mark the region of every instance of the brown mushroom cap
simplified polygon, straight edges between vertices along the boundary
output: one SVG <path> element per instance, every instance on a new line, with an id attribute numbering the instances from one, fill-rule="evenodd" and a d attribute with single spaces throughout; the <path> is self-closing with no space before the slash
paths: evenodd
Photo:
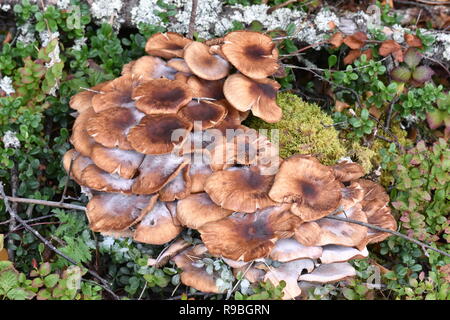
<path id="1" fill-rule="evenodd" d="M 81 178 L 82 173 L 85 168 L 93 163 L 91 159 L 82 155 L 74 149 L 70 149 L 64 154 L 63 159 L 63 166 L 68 174 L 70 170 L 70 176 L 79 184 L 83 185 L 82 176 Z"/>
<path id="2" fill-rule="evenodd" d="M 189 156 L 190 160 L 190 166 L 189 175 L 191 179 L 191 193 L 196 193 L 204 191 L 204 187 L 207 179 L 213 172 L 210 165 L 210 158 L 206 152 L 194 152 Z"/>
<path id="3" fill-rule="evenodd" d="M 233 273 L 235 277 L 239 277 L 238 276 L 240 272 L 244 277 L 246 279 L 251 283 L 254 283 L 263 281 L 266 273 L 264 270 L 254 267 L 253 265 L 249 267 L 247 265 L 240 267 L 233 267 Z M 224 257 L 223 259 L 225 261 L 226 261 Z"/>
<path id="4" fill-rule="evenodd" d="M 160 253 L 156 259 L 150 258 L 148 260 L 147 265 L 150 266 L 157 268 L 161 268 L 163 266 L 171 259 L 178 254 L 186 249 L 190 246 L 190 243 L 186 241 L 183 239 L 178 239 L 178 240 L 174 242 L 167 247 Z"/>
<path id="5" fill-rule="evenodd" d="M 280 238 L 284 238 L 292 236 L 294 229 L 301 223 L 300 219 L 287 211 L 288 205 L 283 205 L 266 208 L 250 214 L 237 213 L 217 221 L 207 223 L 203 225 L 198 229 L 202 239 L 211 254 L 215 256 L 222 256 L 234 260 L 250 261 L 267 256 L 272 249 L 276 240 Z"/>
<path id="6" fill-rule="evenodd" d="M 372 201 L 377 201 L 384 202 L 386 205 L 389 201 L 389 196 L 386 192 L 384 188 L 380 185 L 372 181 L 365 179 L 358 179 L 354 181 L 357 182 L 364 190 L 364 197 L 361 203 L 363 207 L 363 211 L 366 204 Z"/>
<path id="7" fill-rule="evenodd" d="M 143 118 L 138 125 L 132 128 L 128 134 L 127 138 L 131 146 L 137 151 L 144 154 L 162 154 L 171 152 L 175 146 L 180 147 L 185 141 L 189 133 L 192 128 L 192 124 L 182 119 L 176 115 L 148 115 Z"/>
<path id="8" fill-rule="evenodd" d="M 330 168 L 319 163 L 315 158 L 296 155 L 285 160 L 281 165 L 269 194 L 270 198 L 278 202 L 295 202 L 290 210 L 304 221 L 311 221 L 319 219 L 329 214 L 338 207 L 342 196 L 341 191 L 342 186 L 340 182 L 335 179 L 332 171 Z"/>
<path id="9" fill-rule="evenodd" d="M 362 201 L 364 196 L 364 189 L 356 182 L 352 182 L 349 186 L 342 188 L 341 191 L 342 196 L 340 204 L 343 210 L 347 210 L 354 206 L 356 204 Z"/>
<path id="10" fill-rule="evenodd" d="M 121 75 L 130 75 L 132 74 L 132 70 L 134 63 L 135 65 L 136 60 L 133 60 L 128 63 L 124 64 L 122 68 Z"/>
<path id="11" fill-rule="evenodd" d="M 133 75 L 138 77 L 143 80 L 147 80 L 163 78 L 169 79 L 173 80 L 175 78 L 176 70 L 168 65 L 167 65 L 165 61 L 157 57 L 147 56 L 143 56 L 135 61 L 131 67 L 130 72 Z"/>
<path id="12" fill-rule="evenodd" d="M 253 114 L 267 122 L 271 123 L 279 121 L 282 116 L 282 109 L 277 105 L 276 98 L 277 90 L 281 87 L 276 81 L 269 79 L 251 79 L 241 74 L 232 74 L 225 80 L 223 91 L 226 98 L 233 107 L 240 111 L 246 111 L 251 109 Z"/>
<path id="13" fill-rule="evenodd" d="M 82 112 L 92 107 L 92 99 L 97 93 L 102 91 L 102 89 L 110 83 L 110 81 L 106 81 L 90 88 L 90 90 L 84 90 L 72 96 L 69 103 L 69 106 L 73 109 L 77 110 L 78 112 Z"/>
<path id="14" fill-rule="evenodd" d="M 301 290 L 298 284 L 298 277 L 302 274 L 303 270 L 310 272 L 314 269 L 314 261 L 310 259 L 301 259 L 288 262 L 282 264 L 276 268 L 271 267 L 264 277 L 264 281 L 269 280 L 273 285 L 278 286 L 280 281 L 284 280 L 286 282 L 286 286 L 283 290 L 284 294 L 282 298 L 283 300 L 294 299 L 301 294 Z"/>
<path id="15" fill-rule="evenodd" d="M 368 257 L 368 251 L 365 246 L 361 251 L 356 248 L 342 246 L 336 245 L 328 245 L 323 247 L 323 252 L 321 256 L 320 255 L 320 260 L 322 264 L 326 264 L 340 262 L 344 262 L 348 261 L 352 259 L 363 259 Z"/>
<path id="16" fill-rule="evenodd" d="M 282 262 L 286 262 L 294 260 L 309 258 L 310 259 L 315 259 L 319 258 L 322 254 L 322 247 L 316 246 L 304 246 L 294 239 L 281 239 L 276 242 L 274 247 L 270 253 L 268 257 L 274 260 Z"/>
<path id="17" fill-rule="evenodd" d="M 134 102 L 131 96 L 133 89 L 138 86 L 142 82 L 139 78 L 132 75 L 126 75 L 115 79 L 110 82 L 102 88 L 101 93 L 95 94 L 92 99 L 92 106 L 96 113 L 112 108 L 121 107 L 130 107 L 134 106 Z"/>
<path id="18" fill-rule="evenodd" d="M 190 164 L 184 166 L 178 174 L 159 191 L 160 199 L 162 201 L 173 201 L 179 199 L 183 199 L 190 194 L 191 186 L 191 180 L 189 174 L 189 170 Z"/>
<path id="19" fill-rule="evenodd" d="M 200 42 L 193 41 L 185 47 L 184 54 L 184 58 L 186 63 L 195 75 L 203 79 L 210 80 L 218 80 L 223 78 L 227 76 L 229 72 L 230 66 L 228 62 L 224 59 L 218 55 L 211 54 L 208 46 Z"/>
<path id="20" fill-rule="evenodd" d="M 125 108 L 119 107 L 117 108 L 111 108 L 98 113 L 89 119 L 86 128 L 87 132 L 95 141 L 108 148 L 118 148 L 124 150 L 131 150 L 133 149 L 127 138 L 128 131 L 140 121 L 145 115 L 133 108 Z"/>
<path id="21" fill-rule="evenodd" d="M 188 85 L 178 80 L 158 79 L 145 81 L 133 91 L 133 99 L 137 100 L 136 103 L 136 107 L 143 112 L 149 115 L 154 114 L 176 113 L 178 110 L 192 100 L 192 93 Z"/>
<path id="22" fill-rule="evenodd" d="M 137 226 L 133 237 L 135 241 L 157 245 L 165 244 L 175 238 L 182 230 L 180 224 L 176 218 L 175 207 L 174 203 L 162 202 L 158 200 L 153 207 L 149 208 L 148 212 Z"/>
<path id="23" fill-rule="evenodd" d="M 223 89 L 224 81 L 226 80 L 221 80 L 209 81 L 199 78 L 195 76 L 190 76 L 187 81 L 187 85 L 191 88 L 193 97 L 196 98 L 209 98 L 217 100 L 224 99 Z"/>
<path id="24" fill-rule="evenodd" d="M 138 169 L 144 158 L 144 155 L 134 151 L 123 150 L 116 148 L 106 148 L 99 144 L 96 144 L 92 150 L 91 157 L 93 162 L 101 169 L 107 172 L 112 174 L 116 174 L 121 177 L 126 179 L 130 179 L 134 177 Z"/>
<path id="25" fill-rule="evenodd" d="M 208 101 L 203 100 L 201 101 L 192 101 L 190 102 L 178 112 L 179 116 L 187 121 L 192 122 L 196 126 L 200 125 L 200 129 L 203 130 L 208 129 L 214 127 L 219 124 L 225 118 L 227 114 L 227 110 L 224 106 Z"/>
<path id="26" fill-rule="evenodd" d="M 196 229 L 209 222 L 217 221 L 230 215 L 233 211 L 227 210 L 215 204 L 210 198 L 207 193 L 199 193 L 197 194 L 192 194 L 178 202 L 177 209 L 177 217 L 181 224 L 189 228 Z"/>
<path id="27" fill-rule="evenodd" d="M 81 176 L 82 185 L 86 186 L 94 190 L 106 192 L 110 192 L 131 193 L 131 188 L 134 182 L 134 179 L 124 179 L 119 177 L 115 175 L 110 174 L 100 169 L 96 165 L 93 164 L 89 165 L 82 171 Z"/>
<path id="28" fill-rule="evenodd" d="M 203 292 L 218 293 L 222 293 L 219 289 L 216 284 L 217 277 L 206 272 L 205 268 L 196 267 L 194 263 L 206 256 L 207 250 L 204 245 L 197 245 L 184 251 L 176 256 L 172 259 L 176 264 L 180 268 L 183 270 L 180 277 L 181 282 L 187 286 L 191 287 Z"/>
<path id="29" fill-rule="evenodd" d="M 205 190 L 214 202 L 223 208 L 239 212 L 243 212 L 250 213 L 276 204 L 268 197 L 268 192 L 271 188 L 274 176 L 266 175 L 262 175 L 259 167 L 234 167 L 226 170 L 213 173 L 207 180 L 205 186 Z"/>
<path id="30" fill-rule="evenodd" d="M 331 244 L 352 247 L 364 247 L 367 235 L 367 228 L 363 226 L 346 222 L 324 218 L 316 221 L 304 223 L 298 226 L 295 231 L 295 239 L 301 243 L 301 244 L 311 246 L 311 245 L 320 246 Z M 365 215 L 361 210 L 361 204 L 357 204 L 344 213 L 336 214 L 335 216 L 352 219 L 363 222 L 367 222 L 367 219 Z"/>
<path id="31" fill-rule="evenodd" d="M 78 152 L 85 156 L 90 156 L 93 148 L 96 143 L 94 139 L 89 135 L 86 129 L 88 124 L 89 119 L 95 116 L 96 114 L 93 108 L 88 108 L 79 114 L 79 115 L 75 120 L 72 130 L 72 134 L 70 138 L 70 142 Z"/>
<path id="32" fill-rule="evenodd" d="M 259 32 L 245 31 L 235 31 L 227 34 L 224 38 L 224 43 L 221 48 L 222 52 L 230 62 L 234 66 L 242 73 L 251 78 L 255 78 L 259 79 L 268 77 L 277 71 L 279 67 L 277 62 L 278 56 L 278 51 L 274 43 L 271 38 Z"/>
<path id="33" fill-rule="evenodd" d="M 347 182 L 355 180 L 363 176 L 364 174 L 364 169 L 359 164 L 352 162 L 346 161 L 344 161 L 337 164 L 332 167 L 333 171 L 334 174 L 337 180 L 343 182 Z"/>
<path id="34" fill-rule="evenodd" d="M 367 217 L 367 222 L 373 225 L 394 231 L 398 230 L 397 229 L 397 223 L 396 219 L 392 216 L 390 208 L 386 205 L 380 207 L 380 202 L 372 202 L 373 205 L 366 205 L 363 209 Z M 375 243 L 380 242 L 384 240 L 391 235 L 390 233 L 382 232 L 369 228 L 366 241 L 369 243 Z"/>
<path id="35" fill-rule="evenodd" d="M 184 37 L 179 34 L 171 32 L 167 32 L 165 33 L 157 33 L 151 36 L 148 40 L 145 47 L 145 51 L 150 55 L 159 56 L 164 58 L 169 59 L 177 57 L 182 58 L 184 53 L 184 47 L 193 41 Z"/>
<path id="36" fill-rule="evenodd" d="M 181 72 L 187 74 L 192 74 L 192 70 L 189 67 L 184 59 L 178 58 L 172 58 L 174 59 L 170 59 L 167 63 L 168 66 L 174 69 L 179 72 Z"/>
<path id="37" fill-rule="evenodd" d="M 122 231 L 128 228 L 139 221 L 145 213 L 142 210 L 147 207 L 152 205 L 156 202 L 157 196 L 145 196 L 127 195 L 116 193 L 100 193 L 95 195 L 89 202 L 86 207 L 86 212 L 89 222 L 89 226 L 93 231 L 100 232 Z"/>
<path id="38" fill-rule="evenodd" d="M 351 277 L 356 276 L 356 271 L 348 262 L 339 263 L 323 264 L 310 273 L 301 275 L 298 280 L 319 283 L 330 283 L 339 281 Z"/>
<path id="39" fill-rule="evenodd" d="M 187 160 L 172 153 L 166 153 L 168 154 L 156 155 L 146 155 L 139 168 L 140 175 L 136 177 L 135 182 L 132 187 L 132 192 L 136 194 L 151 194 L 156 192 L 163 188 L 168 183 L 175 178 L 178 173 L 187 165 Z"/>

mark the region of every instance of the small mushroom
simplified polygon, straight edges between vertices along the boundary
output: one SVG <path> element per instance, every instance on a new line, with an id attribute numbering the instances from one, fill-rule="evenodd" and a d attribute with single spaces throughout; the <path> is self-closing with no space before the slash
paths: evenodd
<path id="1" fill-rule="evenodd" d="M 346 160 L 339 163 L 333 166 L 332 165 L 333 172 L 337 180 L 343 182 L 349 182 L 357 179 L 363 176 L 364 174 L 364 170 L 359 164 L 352 162 Z"/>
<path id="2" fill-rule="evenodd" d="M 270 281 L 274 286 L 278 286 L 281 280 L 286 281 L 286 286 L 283 290 L 284 294 L 282 298 L 283 300 L 294 299 L 301 294 L 301 290 L 298 284 L 298 279 L 301 275 L 304 269 L 305 270 L 310 273 L 314 268 L 314 261 L 310 259 L 301 259 L 284 263 L 277 267 L 276 268 L 270 267 L 264 278 L 265 281 Z"/>
<path id="3" fill-rule="evenodd" d="M 124 150 L 133 150 L 133 148 L 127 139 L 127 135 L 131 128 L 135 126 L 145 115 L 134 108 L 126 108 L 118 107 L 105 110 L 98 113 L 88 119 L 86 130 L 87 132 L 95 141 L 108 148 L 118 148 Z"/>
<path id="4" fill-rule="evenodd" d="M 193 123 L 194 127 L 197 126 L 201 130 L 212 128 L 219 124 L 225 118 L 227 114 L 227 110 L 224 106 L 208 101 L 191 101 L 178 112 L 178 114 L 181 118 Z"/>
<path id="5" fill-rule="evenodd" d="M 86 206 L 86 213 L 89 221 L 89 225 L 92 230 L 98 232 L 104 232 L 121 231 L 127 229 L 139 221 L 145 213 L 143 209 L 154 204 L 157 200 L 157 196 L 146 196 L 128 195 L 116 193 L 100 193 L 93 196 L 93 197 Z"/>
<path id="6" fill-rule="evenodd" d="M 232 74 L 225 80 L 223 91 L 225 96 L 229 103 L 238 110 L 243 112 L 251 110 L 254 116 L 258 117 L 269 123 L 278 122 L 282 116 L 282 109 L 277 104 L 276 99 L 276 95 L 280 85 L 276 81 L 269 79 L 252 79 L 240 74 Z"/>
<path id="7" fill-rule="evenodd" d="M 294 260 L 309 258 L 310 259 L 315 259 L 319 258 L 322 254 L 322 247 L 316 246 L 304 246 L 294 239 L 290 238 L 291 239 L 281 239 L 276 242 L 274 247 L 270 253 L 268 257 L 274 260 L 282 262 L 286 262 Z"/>
<path id="8" fill-rule="evenodd" d="M 287 211 L 288 205 L 277 206 L 269 207 L 250 214 L 241 213 L 237 213 L 217 221 L 207 223 L 203 225 L 198 229 L 202 239 L 211 254 L 215 256 L 220 256 L 234 260 L 250 261 L 267 256 L 272 249 L 276 240 L 282 238 L 287 238 L 293 236 L 293 230 L 302 222 L 298 218 Z"/>
<path id="9" fill-rule="evenodd" d="M 184 57 L 185 61 L 189 68 L 195 75 L 203 79 L 208 80 L 218 80 L 224 78 L 228 75 L 230 67 L 229 63 L 224 59 L 218 55 L 210 53 L 208 46 L 200 42 L 193 41 L 185 47 L 184 52 Z"/>
<path id="10" fill-rule="evenodd" d="M 348 261 L 352 259 L 363 259 L 368 257 L 368 251 L 365 246 L 361 251 L 356 248 L 342 246 L 336 245 L 327 245 L 323 247 L 323 252 L 321 256 L 320 255 L 320 260 L 322 264 L 327 264 L 339 262 L 344 262 Z"/>
<path id="11" fill-rule="evenodd" d="M 204 245 L 196 245 L 182 252 L 173 258 L 172 259 L 178 267 L 182 269 L 180 277 L 181 282 L 186 285 L 202 292 L 217 293 L 222 293 L 216 285 L 216 281 L 218 277 L 213 274 L 209 274 L 204 268 L 195 266 L 195 263 L 202 258 L 206 257 L 207 249 Z"/>
<path id="12" fill-rule="evenodd" d="M 295 229 L 295 239 L 304 245 L 311 246 L 311 245 L 320 246 L 331 244 L 352 247 L 364 247 L 367 235 L 367 228 L 363 226 L 342 221 L 324 218 L 316 221 L 303 223 Z M 362 210 L 360 204 L 357 204 L 344 213 L 335 214 L 335 216 L 352 219 L 363 222 L 367 222 L 367 218 Z"/>
<path id="13" fill-rule="evenodd" d="M 210 198 L 207 193 L 199 193 L 195 194 L 192 194 L 178 202 L 177 209 L 177 217 L 181 224 L 189 228 L 196 229 L 209 222 L 217 221 L 230 215 L 232 211 L 223 208 L 215 204 Z"/>
<path id="14" fill-rule="evenodd" d="M 221 47 L 222 52 L 231 64 L 242 73 L 248 77 L 258 79 L 265 78 L 275 73 L 279 67 L 277 60 L 278 60 L 278 51 L 274 43 L 271 38 L 259 32 L 245 31 L 235 31 L 227 34 L 224 38 L 224 43 Z"/>
<path id="15" fill-rule="evenodd" d="M 167 63 L 168 66 L 174 69 L 179 72 L 187 74 L 192 74 L 192 70 L 189 67 L 185 60 L 180 58 L 172 58 L 174 59 L 170 59 Z"/>
<path id="16" fill-rule="evenodd" d="M 169 59 L 177 57 L 182 58 L 184 53 L 184 47 L 193 41 L 188 39 L 177 33 L 169 32 L 165 33 L 157 33 L 151 36 L 146 43 L 145 50 L 148 54 L 165 58 Z"/>
<path id="17" fill-rule="evenodd" d="M 93 162 L 101 169 L 107 172 L 112 174 L 116 174 L 121 177 L 126 179 L 130 179 L 134 177 L 138 169 L 144 158 L 144 155 L 134 151 L 123 150 L 116 148 L 106 148 L 99 144 L 96 144 L 92 150 L 91 157 Z"/>
<path id="18" fill-rule="evenodd" d="M 94 86 L 87 90 L 85 89 L 71 97 L 69 104 L 71 108 L 76 110 L 81 113 L 82 112 L 92 107 L 92 99 L 97 93 L 103 91 L 101 90 L 111 82 L 107 81 Z"/>
<path id="19" fill-rule="evenodd" d="M 175 178 L 180 171 L 187 165 L 187 160 L 170 152 L 166 154 L 158 155 L 146 155 L 139 168 L 139 175 L 136 177 L 135 182 L 132 187 L 132 192 L 136 194 L 151 194 L 159 191 L 168 183 Z"/>
<path id="20" fill-rule="evenodd" d="M 208 98 L 218 100 L 224 99 L 223 88 L 224 84 L 224 80 L 209 81 L 199 78 L 195 76 L 190 76 L 187 81 L 187 85 L 191 88 L 193 97 L 196 98 Z"/>
<path id="21" fill-rule="evenodd" d="M 311 273 L 304 274 L 299 277 L 299 280 L 317 283 L 330 283 L 340 281 L 352 277 L 356 276 L 356 270 L 347 262 L 340 263 L 322 264 Z"/>
<path id="22" fill-rule="evenodd" d="M 131 146 L 137 151 L 144 154 L 162 154 L 172 152 L 175 147 L 180 148 L 186 140 L 189 133 L 192 128 L 192 124 L 176 115 L 148 115 L 143 118 L 138 125 L 132 128 L 129 132 L 127 138 Z"/>
<path id="23" fill-rule="evenodd" d="M 82 180 L 82 173 L 85 168 L 93 163 L 91 159 L 82 155 L 74 149 L 70 149 L 64 154 L 63 159 L 63 165 L 66 172 L 69 173 L 70 171 L 70 176 L 80 185 L 85 184 Z"/>
<path id="24" fill-rule="evenodd" d="M 95 116 L 96 114 L 93 108 L 88 108 L 79 114 L 79 115 L 75 120 L 72 130 L 72 134 L 70 138 L 70 142 L 78 152 L 85 156 L 90 156 L 93 148 L 96 143 L 94 139 L 89 135 L 86 129 L 88 124 L 89 119 Z"/>
<path id="25" fill-rule="evenodd" d="M 92 106 L 95 112 L 99 113 L 104 110 L 119 107 L 134 107 L 134 102 L 131 96 L 133 89 L 139 85 L 141 81 L 138 77 L 131 75 L 126 75 L 120 77 L 113 80 L 103 87 L 101 92 L 93 96 L 92 101 Z"/>
<path id="26" fill-rule="evenodd" d="M 252 167 L 235 167 L 225 170 L 213 173 L 207 180 L 205 186 L 205 190 L 214 202 L 223 208 L 239 212 L 244 212 L 249 213 L 272 206 L 276 203 L 269 198 L 268 193 L 272 185 L 274 176 L 266 175 L 262 175 L 259 167 L 254 166 Z"/>
<path id="27" fill-rule="evenodd" d="M 176 70 L 168 65 L 165 61 L 157 57 L 147 56 L 143 56 L 135 61 L 130 70 L 131 74 L 138 77 L 143 81 L 148 80 L 163 78 L 172 80 L 175 78 Z"/>
<path id="28" fill-rule="evenodd" d="M 186 198 L 190 194 L 191 188 L 191 180 L 189 174 L 189 169 L 190 165 L 188 164 L 182 168 L 174 178 L 169 182 L 159 191 L 160 199 L 162 201 L 172 201 Z"/>
<path id="29" fill-rule="evenodd" d="M 137 226 L 133 237 L 135 241 L 156 245 L 162 245 L 174 239 L 183 230 L 176 218 L 176 205 L 173 203 L 158 201 L 150 208 L 143 209 L 148 212 Z"/>
<path id="30" fill-rule="evenodd" d="M 192 99 L 192 93 L 188 85 L 178 80 L 158 79 L 157 79 L 144 82 L 133 91 L 133 97 L 136 101 L 136 107 L 141 111 L 148 115 L 155 114 L 167 114 L 176 113 Z"/>
<path id="31" fill-rule="evenodd" d="M 95 165 L 91 164 L 84 169 L 81 174 L 81 180 L 83 185 L 88 187 L 94 190 L 106 192 L 110 192 L 131 193 L 131 188 L 134 182 L 134 179 L 124 179 L 118 176 L 110 174 L 102 170 Z"/>
<path id="32" fill-rule="evenodd" d="M 294 202 L 291 211 L 298 216 L 304 221 L 313 221 L 321 218 L 329 214 L 338 207 L 342 197 L 341 192 L 342 184 L 336 180 L 331 169 L 321 164 L 314 158 L 300 155 L 296 155 L 285 160 L 281 165 L 269 194 L 270 198 L 278 202 Z"/>
<path id="33" fill-rule="evenodd" d="M 178 239 L 178 240 L 174 242 L 168 246 L 160 253 L 156 259 L 150 258 L 148 260 L 147 265 L 150 266 L 157 268 L 160 268 L 166 264 L 171 259 L 178 254 L 186 249 L 190 246 L 190 243 L 186 241 L 183 239 Z"/>

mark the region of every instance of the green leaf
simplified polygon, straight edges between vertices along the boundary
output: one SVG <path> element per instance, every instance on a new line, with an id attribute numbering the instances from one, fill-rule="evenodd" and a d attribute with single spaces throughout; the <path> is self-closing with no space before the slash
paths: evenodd
<path id="1" fill-rule="evenodd" d="M 44 277 L 50 274 L 51 270 L 51 266 L 49 262 L 42 263 L 39 269 L 39 274 Z"/>
<path id="2" fill-rule="evenodd" d="M 401 66 L 394 68 L 391 72 L 391 77 L 396 81 L 403 82 L 407 82 L 411 77 L 411 72 L 409 68 L 405 66 Z"/>
<path id="3" fill-rule="evenodd" d="M 328 58 L 328 64 L 329 68 L 332 68 L 335 64 L 336 66 L 337 60 L 337 56 L 335 55 L 330 55 Z"/>
<path id="4" fill-rule="evenodd" d="M 410 69 L 413 69 L 418 66 L 422 59 L 422 55 L 421 54 L 417 49 L 413 48 L 409 48 L 405 54 L 404 58 L 404 62 L 407 64 Z"/>
<path id="5" fill-rule="evenodd" d="M 59 279 L 59 275 L 57 274 L 50 274 L 44 278 L 44 283 L 47 288 L 52 288 L 57 284 Z"/>
<path id="6" fill-rule="evenodd" d="M 430 67 L 426 66 L 420 66 L 416 68 L 413 73 L 412 76 L 413 79 L 418 82 L 423 83 L 430 80 L 434 73 L 434 72 Z"/>

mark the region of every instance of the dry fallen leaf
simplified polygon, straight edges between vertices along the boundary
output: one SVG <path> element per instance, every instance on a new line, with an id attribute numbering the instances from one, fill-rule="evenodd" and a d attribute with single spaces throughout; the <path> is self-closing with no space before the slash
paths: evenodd
<path id="1" fill-rule="evenodd" d="M 338 32 L 334 34 L 333 35 L 329 40 L 329 43 L 333 45 L 335 47 L 333 48 L 338 48 L 342 45 L 344 38 L 342 33 L 340 32 Z"/>
<path id="2" fill-rule="evenodd" d="M 418 47 L 416 48 L 422 47 L 422 42 L 419 37 L 416 36 L 412 34 L 405 33 L 404 38 L 409 47 Z"/>
<path id="3" fill-rule="evenodd" d="M 350 50 L 350 51 L 344 59 L 344 64 L 348 65 L 349 64 L 353 63 L 357 58 L 361 56 L 361 54 L 362 54 L 360 50 Z"/>
<path id="4" fill-rule="evenodd" d="M 360 49 L 364 46 L 365 42 L 368 39 L 366 34 L 363 32 L 357 32 L 347 37 L 346 36 L 343 42 L 352 49 Z"/>

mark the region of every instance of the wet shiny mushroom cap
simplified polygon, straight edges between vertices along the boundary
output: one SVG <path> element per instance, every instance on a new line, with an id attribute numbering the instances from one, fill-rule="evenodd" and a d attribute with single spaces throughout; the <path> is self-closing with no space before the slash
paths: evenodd
<path id="1" fill-rule="evenodd" d="M 269 194 L 274 201 L 281 202 L 292 202 L 293 204 L 291 211 L 298 216 L 304 221 L 314 221 L 331 213 L 338 207 L 342 197 L 341 190 L 343 186 L 340 182 L 336 180 L 331 169 L 321 164 L 315 158 L 298 155 L 300 156 L 293 156 L 285 160 L 281 165 Z"/>
<path id="2" fill-rule="evenodd" d="M 155 114 L 169 114 L 176 113 L 192 99 L 192 93 L 188 85 L 178 80 L 158 79 L 143 82 L 141 85 L 134 89 L 132 98 L 136 100 L 136 108 L 148 115 Z"/>
<path id="3" fill-rule="evenodd" d="M 278 56 L 278 51 L 274 43 L 271 38 L 261 33 L 249 31 L 236 31 L 228 34 L 224 37 L 224 43 L 221 48 L 223 53 L 233 66 L 246 76 L 257 79 L 265 78 L 273 74 L 278 70 L 279 66 L 277 62 Z"/>
<path id="4" fill-rule="evenodd" d="M 169 59 L 177 57 L 182 58 L 184 53 L 184 47 L 193 41 L 188 39 L 177 33 L 169 32 L 164 33 L 157 33 L 151 36 L 148 40 L 145 47 L 145 51 L 150 55 L 157 56 Z"/>

